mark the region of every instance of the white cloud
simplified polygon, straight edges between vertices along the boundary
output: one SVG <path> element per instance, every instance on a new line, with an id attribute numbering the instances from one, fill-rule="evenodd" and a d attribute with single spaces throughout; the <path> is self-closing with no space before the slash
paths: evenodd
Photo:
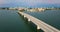
<path id="1" fill-rule="evenodd" d="M 5 4 L 14 3 L 16 1 L 12 0 L 0 0 L 0 4 Z"/>
<path id="2" fill-rule="evenodd" d="M 60 0 L 0 0 L 0 5 L 5 4 L 11 4 L 11 3 L 23 5 L 34 6 L 38 4 L 60 4 Z"/>

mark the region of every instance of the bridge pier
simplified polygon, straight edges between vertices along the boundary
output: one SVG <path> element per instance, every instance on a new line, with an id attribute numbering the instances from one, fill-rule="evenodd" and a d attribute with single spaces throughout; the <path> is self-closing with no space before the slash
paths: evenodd
<path id="1" fill-rule="evenodd" d="M 29 18 L 28 21 L 31 21 Z"/>
<path id="2" fill-rule="evenodd" d="M 38 31 L 40 29 L 42 28 L 39 26 L 37 26 Z"/>

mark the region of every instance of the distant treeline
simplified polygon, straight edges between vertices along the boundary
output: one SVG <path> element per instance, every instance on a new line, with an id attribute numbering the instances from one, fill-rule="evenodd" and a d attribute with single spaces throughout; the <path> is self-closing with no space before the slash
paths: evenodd
<path id="1" fill-rule="evenodd" d="M 1 9 L 10 9 L 8 8 L 0 8 Z"/>

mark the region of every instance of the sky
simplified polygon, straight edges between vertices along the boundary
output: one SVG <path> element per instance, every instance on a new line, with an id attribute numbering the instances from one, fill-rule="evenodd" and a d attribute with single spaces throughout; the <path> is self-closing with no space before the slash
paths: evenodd
<path id="1" fill-rule="evenodd" d="M 1 7 L 6 6 L 20 6 L 18 5 L 23 6 L 36 6 L 40 4 L 60 4 L 60 0 L 0 0 L 0 7 L 3 6 Z"/>

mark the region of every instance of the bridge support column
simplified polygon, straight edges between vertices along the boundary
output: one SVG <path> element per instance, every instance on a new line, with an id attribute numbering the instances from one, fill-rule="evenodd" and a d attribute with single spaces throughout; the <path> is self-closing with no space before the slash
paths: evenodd
<path id="1" fill-rule="evenodd" d="M 23 17 L 26 18 L 26 16 Z"/>
<path id="2" fill-rule="evenodd" d="M 37 26 L 38 31 L 40 28 L 40 26 Z"/>
<path id="3" fill-rule="evenodd" d="M 37 32 L 44 32 L 46 31 L 42 30 L 40 26 L 37 26 Z"/>
<path id="4" fill-rule="evenodd" d="M 29 18 L 28 21 L 31 21 Z"/>

